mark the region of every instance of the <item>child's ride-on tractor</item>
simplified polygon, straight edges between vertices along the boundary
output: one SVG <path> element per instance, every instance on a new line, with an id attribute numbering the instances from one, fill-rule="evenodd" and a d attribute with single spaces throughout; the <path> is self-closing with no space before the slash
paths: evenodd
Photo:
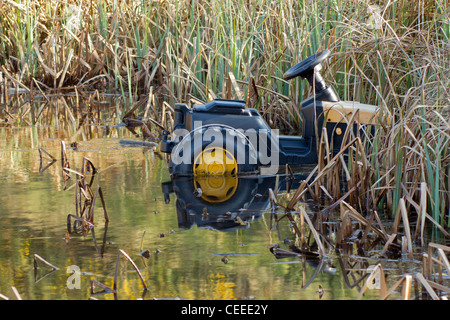
<path id="1" fill-rule="evenodd" d="M 341 102 L 334 89 L 326 84 L 319 72 L 322 63 L 330 54 L 329 50 L 316 53 L 294 66 L 284 74 L 284 79 L 288 80 L 299 76 L 307 80 L 313 88 L 313 96 L 303 101 L 300 108 L 303 117 L 302 128 L 302 136 L 279 136 L 268 125 L 256 109 L 246 107 L 246 102 L 241 100 L 216 99 L 208 103 L 190 108 L 185 104 L 175 104 L 174 130 L 170 141 L 168 131 L 164 134 L 160 146 L 160 151 L 171 154 L 169 169 L 174 176 L 205 175 L 229 175 L 252 174 L 262 172 L 274 174 L 287 164 L 292 167 L 308 164 L 314 164 L 318 162 L 317 144 L 325 127 L 331 151 L 336 152 L 340 150 L 349 119 L 358 111 L 358 124 L 375 124 L 377 107 L 353 102 Z"/>

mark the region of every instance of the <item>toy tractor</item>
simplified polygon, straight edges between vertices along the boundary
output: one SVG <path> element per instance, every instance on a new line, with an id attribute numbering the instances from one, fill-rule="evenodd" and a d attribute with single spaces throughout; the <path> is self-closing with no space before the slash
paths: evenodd
<path id="1" fill-rule="evenodd" d="M 237 175 L 262 173 L 267 174 L 276 174 L 279 168 L 285 168 L 287 164 L 292 167 L 318 163 L 317 146 L 325 127 L 331 150 L 336 154 L 342 146 L 349 119 L 357 112 L 358 121 L 353 130 L 361 130 L 356 126 L 374 124 L 378 107 L 359 103 L 341 101 L 333 88 L 327 85 L 319 72 L 323 61 L 331 54 L 328 49 L 313 55 L 289 69 L 284 75 L 285 81 L 299 76 L 307 80 L 313 88 L 313 96 L 303 101 L 300 108 L 303 117 L 302 128 L 302 136 L 282 136 L 270 128 L 256 109 L 246 107 L 246 102 L 241 100 L 216 99 L 208 103 L 190 108 L 185 104 L 175 104 L 174 126 L 171 139 L 168 131 L 164 132 L 160 147 L 161 152 L 170 153 L 169 170 L 173 176 L 209 175 Z"/>

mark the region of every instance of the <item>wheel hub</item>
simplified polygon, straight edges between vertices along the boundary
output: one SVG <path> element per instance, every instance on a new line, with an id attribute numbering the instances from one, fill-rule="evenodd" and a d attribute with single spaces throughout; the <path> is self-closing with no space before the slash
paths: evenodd
<path id="1" fill-rule="evenodd" d="M 193 170 L 194 175 L 236 175 L 238 171 L 238 167 L 237 162 L 234 156 L 227 150 L 223 148 L 219 147 L 208 147 L 198 154 L 194 161 Z"/>
<path id="2" fill-rule="evenodd" d="M 237 189 L 238 185 L 238 178 L 235 176 L 226 176 L 216 175 L 214 176 L 196 176 L 194 179 L 194 186 L 201 189 L 201 198 L 206 201 L 210 203 L 219 203 L 224 202 L 230 199 L 235 193 Z"/>

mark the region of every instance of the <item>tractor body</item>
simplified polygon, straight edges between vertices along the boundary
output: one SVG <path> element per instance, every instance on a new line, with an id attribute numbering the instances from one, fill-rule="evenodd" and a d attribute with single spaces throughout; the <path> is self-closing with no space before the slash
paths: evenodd
<path id="1" fill-rule="evenodd" d="M 196 175 L 196 167 L 203 174 L 236 174 L 257 173 L 268 167 L 273 169 L 268 172 L 277 173 L 277 168 L 284 168 L 286 164 L 292 167 L 318 163 L 317 144 L 325 131 L 327 135 L 327 140 L 333 153 L 340 151 L 349 121 L 357 111 L 359 120 L 352 129 L 356 132 L 361 124 L 374 124 L 377 107 L 353 102 L 341 102 L 332 86 L 327 86 L 318 72 L 320 64 L 330 52 L 325 52 L 311 57 L 290 69 L 285 75 L 285 80 L 300 76 L 308 80 L 315 90 L 314 95 L 301 103 L 300 109 L 302 118 L 302 136 L 283 136 L 272 130 L 256 109 L 246 107 L 246 102 L 241 100 L 216 99 L 208 103 L 190 108 L 185 104 L 175 104 L 174 126 L 172 134 L 166 132 L 160 144 L 160 151 L 171 154 L 173 159 L 184 159 L 184 163 L 170 162 L 169 169 L 173 175 Z M 232 139 L 245 141 L 239 146 L 231 148 L 227 145 Z M 209 156 L 197 156 L 205 150 L 209 150 Z M 193 143 L 198 137 L 201 141 L 197 147 Z M 217 142 L 209 147 L 205 140 Z M 241 156 L 242 163 L 232 162 Z M 205 158 L 208 165 L 199 165 Z M 227 160 L 232 164 L 228 166 L 223 165 Z M 220 159 L 216 150 L 220 150 Z"/>

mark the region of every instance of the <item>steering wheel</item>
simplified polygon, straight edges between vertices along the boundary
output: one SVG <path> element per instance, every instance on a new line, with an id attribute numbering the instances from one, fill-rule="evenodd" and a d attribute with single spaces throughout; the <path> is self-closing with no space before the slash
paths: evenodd
<path id="1" fill-rule="evenodd" d="M 300 76 L 303 78 L 309 78 L 314 72 L 314 68 L 319 65 L 330 55 L 330 51 L 326 49 L 325 51 L 317 52 L 313 55 L 304 60 L 290 68 L 289 70 L 284 73 L 283 77 L 285 80 L 289 80 L 298 76 Z"/>

